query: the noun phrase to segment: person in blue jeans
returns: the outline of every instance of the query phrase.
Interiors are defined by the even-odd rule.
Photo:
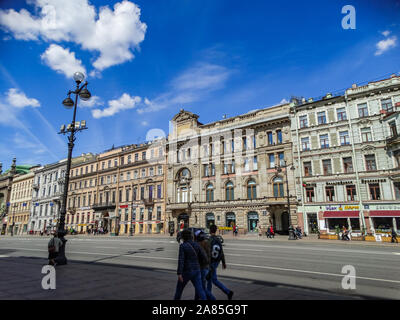
[[[212,224],[210,227],[210,232],[211,236],[209,241],[210,241],[211,258],[210,269],[211,276],[208,277],[207,289],[211,294],[212,290],[212,283],[216,286],[227,295],[228,299],[232,301],[233,291],[225,287],[217,278],[217,269],[220,261],[222,261],[222,265],[223,269],[226,269],[226,265],[223,251],[221,242],[219,240],[216,236],[217,226]]]
[[[204,251],[197,243],[192,241],[192,232],[186,229],[182,231],[182,236],[183,242],[179,248],[179,256],[177,273],[178,277],[174,299],[175,300],[180,300],[183,290],[188,282],[191,281],[200,300],[206,300],[206,295],[203,288],[201,279],[200,262],[208,260]]]
[[[207,240],[204,232],[199,230],[195,232],[195,239],[199,246],[203,249],[207,256],[207,261],[203,261],[200,263],[201,277],[202,285],[206,295],[207,300],[216,300],[216,299],[208,289],[207,290],[206,283],[206,278],[209,272],[209,265],[211,257],[209,240]],[[198,300],[199,297],[196,291],[195,296],[195,300]]]

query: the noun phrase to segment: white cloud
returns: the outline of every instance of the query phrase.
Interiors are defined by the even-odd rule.
[[[382,40],[380,41],[376,44],[377,50],[375,53],[376,56],[380,55],[392,48],[396,47],[397,43],[397,38],[398,37],[394,36],[390,38],[385,39],[387,40]]]
[[[109,107],[102,110],[98,109],[96,109],[92,110],[92,114],[94,118],[98,118],[111,116],[123,110],[132,109],[136,107],[142,100],[141,98],[137,96],[133,97],[126,93],[125,93],[117,100],[110,100],[108,103]]]
[[[382,32],[382,36],[383,34],[386,38],[391,32],[389,30],[385,30],[387,31]]]
[[[104,105],[104,103],[101,99],[100,97],[96,96],[92,96],[89,100],[85,101],[84,100],[80,100],[78,106],[91,108],[95,106],[99,106]]]
[[[9,104],[15,107],[20,108],[26,107],[28,106],[37,107],[41,106],[38,100],[33,98],[29,98],[22,92],[15,88],[12,88],[8,90],[7,95],[7,100]]]
[[[138,109],[138,113],[153,112],[172,106],[176,107],[181,105],[199,101],[204,98],[210,93],[223,88],[231,73],[232,72],[223,66],[201,62],[188,69],[171,81],[170,87],[169,91],[161,94],[152,100],[144,99],[144,105]]]
[[[149,123],[146,121],[142,121],[141,124],[143,126],[148,126]]]
[[[284,98],[280,101],[279,105],[280,104],[286,104],[290,102]]]
[[[68,50],[70,49],[65,49],[60,46],[55,44],[51,44],[47,49],[41,56],[42,61],[52,69],[59,73],[63,74],[67,77],[72,77],[75,72],[81,72],[86,74],[86,70],[82,65],[82,61],[75,58],[75,53]]]
[[[32,0],[28,2],[35,6],[36,15],[31,15],[27,10],[23,9],[18,12],[12,9],[8,10],[0,10],[0,25],[13,34],[16,39],[25,40],[37,40],[42,39],[47,42],[56,41],[54,42],[68,41],[79,45],[86,50],[97,52],[99,56],[95,59],[93,66],[100,71],[112,66],[126,62],[134,58],[132,51],[139,48],[140,43],[144,40],[147,27],[140,19],[141,12],[139,6],[127,0],[114,4],[113,10],[106,6],[99,9],[98,15],[95,7],[86,0],[70,0],[66,1],[54,0]]]

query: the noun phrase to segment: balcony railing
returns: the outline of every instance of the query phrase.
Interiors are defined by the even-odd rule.
[[[143,202],[146,207],[149,206],[153,206],[154,204],[154,199],[152,198],[146,198],[141,200],[143,201]]]
[[[109,202],[95,203],[92,206],[92,208],[95,210],[100,210],[115,209],[116,207],[116,203],[111,201],[107,201]]]

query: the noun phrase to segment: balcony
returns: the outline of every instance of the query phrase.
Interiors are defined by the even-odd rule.
[[[386,143],[389,147],[390,146],[392,145],[400,142],[400,135],[398,134],[393,135],[393,134],[389,136],[386,139]]]
[[[32,188],[35,190],[39,190],[39,184],[35,183],[33,185],[32,183]]]
[[[145,198],[147,199],[142,199],[143,203],[144,203],[145,207],[150,207],[154,206],[154,199],[152,198]]]
[[[114,202],[108,201],[110,202],[94,203],[92,206],[93,210],[96,211],[100,211],[104,210],[115,209],[116,207],[116,206],[115,202]]]

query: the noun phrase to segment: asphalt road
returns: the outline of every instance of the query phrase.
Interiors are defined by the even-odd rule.
[[[312,291],[320,290],[345,297],[359,298],[400,299],[400,248],[396,246],[369,246],[358,243],[354,244],[328,243],[314,243],[302,241],[265,241],[232,239],[226,239],[224,249],[228,269],[219,268],[219,275],[223,278],[229,278],[240,282],[244,287],[248,283],[272,283],[279,288],[289,288],[297,287]],[[142,267],[151,267],[159,272],[171,272],[177,269],[178,244],[173,238],[165,237],[150,238],[140,237],[130,239],[122,238],[107,238],[101,237],[79,238],[68,235],[67,252],[68,260]],[[1,237],[0,242],[0,265],[5,257],[31,257],[46,258],[48,238],[32,237]],[[347,265],[354,266],[356,274],[356,290],[346,290],[342,288],[342,280],[344,276],[341,269]]]

